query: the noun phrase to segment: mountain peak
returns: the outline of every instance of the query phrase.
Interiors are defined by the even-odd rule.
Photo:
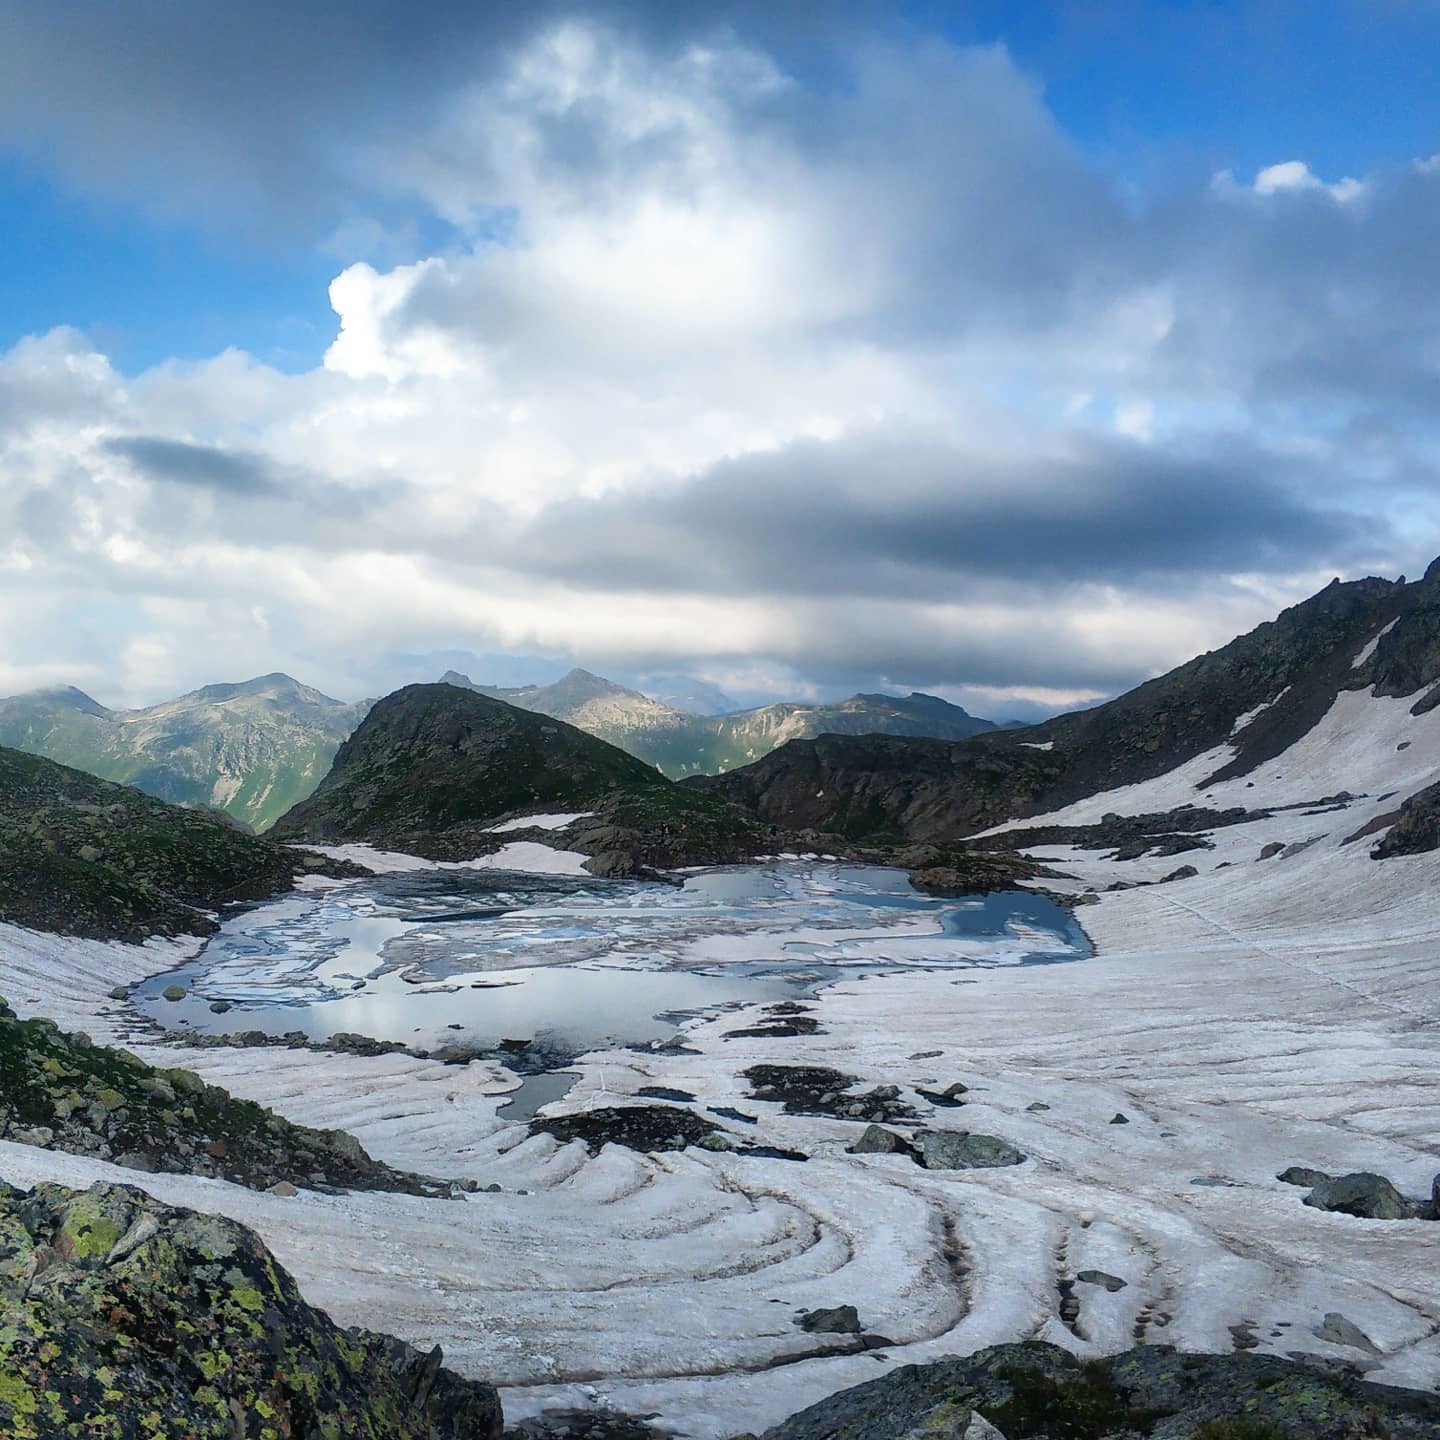
[[[20,701],[28,701],[44,703],[99,717],[107,717],[111,712],[85,692],[72,685],[59,685],[38,688],[13,698]]]

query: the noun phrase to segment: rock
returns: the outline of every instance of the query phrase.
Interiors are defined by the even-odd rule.
[[[719,1127],[690,1110],[671,1105],[635,1105],[614,1107],[603,1107],[568,1115],[535,1118],[530,1123],[531,1134],[547,1133],[562,1143],[581,1139],[592,1154],[598,1154],[605,1144],[614,1143],[645,1153],[680,1150],[719,1132]]]
[[[1051,1109],[1049,1105],[1043,1102],[1036,1101],[1030,1103],[1025,1107],[1027,1112],[1040,1112],[1047,1111]]]
[[[1195,866],[1187,864],[1164,876],[1161,883],[1167,883],[1196,877],[1199,873]]]
[[[912,1148],[903,1137],[878,1125],[871,1123],[855,1143],[846,1148],[848,1154],[873,1154],[910,1153]]]
[[[168,1001],[175,1002],[185,999],[188,993],[186,987],[178,984],[172,984],[165,987],[162,993],[163,998]]]
[[[1122,1112],[1117,1112],[1109,1122],[1112,1125],[1128,1125],[1130,1122],[1128,1117]]]
[[[1096,1269],[1087,1269],[1077,1273],[1076,1278],[1077,1282],[1100,1286],[1112,1293],[1116,1292],[1127,1287],[1127,1282],[1121,1278]]]
[[[1277,1179],[1286,1184],[1308,1188],[1326,1184],[1336,1178],[1326,1172],[1304,1166],[1292,1166],[1279,1173]]]
[[[0,1226],[9,1260],[0,1281],[5,1323],[0,1329],[0,1433],[21,1440],[66,1436],[182,1436],[189,1440],[258,1440],[263,1435],[366,1436],[373,1440],[498,1440],[501,1430],[500,1400],[492,1386],[466,1380],[442,1367],[439,1350],[423,1355],[397,1339],[341,1328],[303,1299],[295,1282],[251,1231],[227,1219],[165,1206],[131,1187],[98,1185],[81,1192],[46,1183],[27,1193],[0,1186]]]
[[[283,1180],[267,1187],[267,1193],[285,1198],[295,1197],[299,1193],[297,1187],[289,1182]]]
[[[1322,1324],[1316,1332],[1319,1338],[1333,1344],[1363,1350],[1373,1354],[1381,1354],[1380,1348],[1370,1338],[1345,1316],[1337,1312],[1329,1312],[1324,1316]]]
[[[997,1137],[976,1133],[944,1131],[919,1131],[914,1138],[920,1152],[920,1163],[927,1169],[965,1169],[1003,1167],[1023,1163],[1027,1157],[1017,1149]]]
[[[1363,1218],[1381,1220],[1400,1220],[1416,1217],[1419,1208],[1399,1193],[1389,1179],[1371,1172],[1356,1172],[1322,1182],[1314,1187],[1303,1203],[1311,1208]]]
[[[129,994],[129,990],[127,986],[120,985],[111,988],[107,993],[110,998],[116,1000],[123,1000],[127,998]]]
[[[1257,858],[1260,860],[1265,860],[1281,854],[1286,846],[1281,842],[1270,842],[1263,846],[1260,851]]]
[[[1390,1440],[1433,1440],[1440,1431],[1440,1396],[1357,1381],[1352,1367],[1330,1370],[1262,1354],[1184,1354],[1169,1346],[1143,1346],[1122,1354],[1082,1361],[1054,1345],[1035,1341],[991,1347],[964,1358],[948,1357],[925,1364],[900,1366],[875,1379],[825,1398],[764,1432],[763,1440],[991,1440],[998,1434],[1017,1440],[1134,1440],[1149,1435],[1175,1440],[1338,1440],[1343,1437],[1385,1435]],[[989,1428],[968,1429],[976,1416]]]
[[[229,1012],[232,1007],[230,1002],[222,1000],[217,1000],[209,1004],[209,1011],[216,1014],[223,1014]]]
[[[801,1328],[811,1333],[840,1334],[859,1334],[862,1328],[856,1307],[851,1304],[806,1312],[797,1322]]]

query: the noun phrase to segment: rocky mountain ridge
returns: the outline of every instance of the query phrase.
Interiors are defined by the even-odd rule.
[[[1207,786],[1244,776],[1285,751],[1315,726],[1343,692],[1370,690],[1378,697],[1415,697],[1413,713],[1421,714],[1440,702],[1440,565],[1438,560],[1418,582],[1371,578],[1332,585],[1245,635],[1094,709],[1062,715],[1022,730],[1000,730],[956,743],[903,737],[827,735],[788,743],[755,764],[723,776],[691,778],[683,784],[729,799],[765,821],[873,842],[953,842],[995,825],[1050,811],[1091,795],[1151,780],[1214,750],[1216,766],[1192,787],[1198,804]]]

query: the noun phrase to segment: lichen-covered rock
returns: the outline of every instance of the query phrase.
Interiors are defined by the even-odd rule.
[[[1133,1435],[1169,1440],[1353,1440],[1382,1435],[1391,1440],[1433,1440],[1440,1431],[1440,1396],[1367,1383],[1343,1372],[1271,1357],[1245,1354],[1183,1355],[1168,1347],[1148,1346],[1087,1363],[1048,1343],[1029,1342],[992,1347],[965,1358],[948,1357],[927,1365],[903,1366],[880,1378],[830,1397],[767,1430],[762,1440],[907,1440],[911,1437],[966,1436],[976,1415],[1011,1439],[1048,1436],[1052,1440],[1094,1440]]]
[[[202,1174],[264,1190],[279,1183],[396,1190],[433,1195],[449,1194],[448,1182],[394,1170],[370,1157],[352,1135],[296,1125],[257,1104],[237,1098],[184,1069],[157,1070],[129,1052],[97,1045],[82,1035],[67,1035],[46,1018],[21,1021],[0,999],[0,1138],[109,1160],[139,1171]]]
[[[920,1163],[927,1169],[964,1169],[1002,1167],[1023,1163],[1027,1157],[1013,1146],[997,1137],[976,1133],[944,1131],[920,1131],[914,1139],[920,1153]]]
[[[427,1356],[389,1337],[343,1329],[303,1300],[294,1281],[252,1232],[232,1221],[165,1206],[129,1186],[96,1186],[84,1192],[43,1184],[29,1192],[0,1188],[0,1432],[14,1440],[139,1440],[144,1437],[202,1440],[492,1440],[501,1433],[501,1408],[493,1387],[464,1380],[441,1367],[438,1348]]]

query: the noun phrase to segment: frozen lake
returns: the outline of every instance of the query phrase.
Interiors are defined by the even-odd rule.
[[[765,999],[795,998],[840,975],[866,970],[1008,966],[1074,960],[1090,953],[1087,938],[1068,912],[1043,896],[1011,891],[975,899],[939,900],[915,892],[902,871],[825,862],[795,861],[703,871],[678,886],[456,869],[389,874],[294,896],[238,914],[183,969],[148,980],[133,997],[139,1008],[161,1023],[213,1033],[302,1031],[316,1040],[346,1031],[428,1047],[454,1042],[490,1050],[510,1041],[538,1041],[544,1049],[568,1053],[665,1039],[688,1016]],[[162,991],[177,982],[189,991],[183,1001],[166,1001]]]

